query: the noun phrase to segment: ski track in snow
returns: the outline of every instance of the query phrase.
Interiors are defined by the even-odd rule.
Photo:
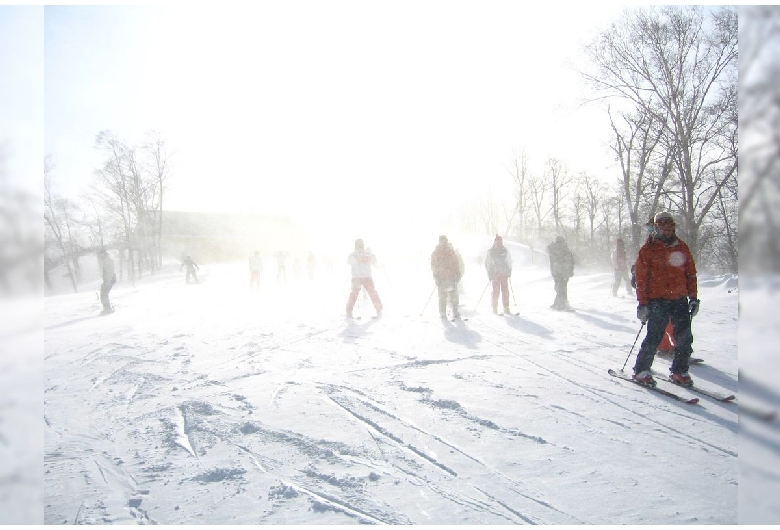
[[[647,415],[641,415],[648,421],[653,422],[681,437],[690,439],[702,445],[704,449],[709,448],[734,457],[738,457],[738,452],[711,443],[702,438],[674,429]],[[560,377],[568,383],[581,388],[586,391],[598,393],[598,392],[571,379],[565,377],[549,369],[544,369],[552,374]],[[567,361],[576,363],[587,369],[594,368],[568,356],[556,353],[554,355],[567,358]],[[617,406],[625,409],[631,411],[631,409],[616,401],[605,398]],[[503,345],[495,343],[497,347],[504,349],[512,353],[514,353]],[[523,359],[539,368],[543,368],[529,359]]]
[[[688,450],[707,451],[736,465],[737,451],[707,439],[708,432],[736,429],[736,423],[710,411],[712,402],[694,410],[608,378],[605,370],[626,352],[599,336],[602,329],[623,333],[632,328],[621,315],[596,310],[554,315],[556,319],[585,318],[597,328],[589,336],[557,337],[549,318],[471,313],[467,322],[443,323],[410,314],[347,322],[333,316],[311,324],[244,330],[226,328],[199,340],[195,322],[166,337],[162,330],[118,323],[121,312],[101,320],[48,326],[47,346],[83,326],[89,329],[89,344],[74,348],[56,347],[47,358],[45,467],[47,490],[46,524],[204,523],[216,518],[223,524],[612,524],[618,514],[568,505],[558,489],[587,483],[566,465],[587,449],[550,431],[537,417],[553,415],[567,428],[632,453],[637,430],[651,437],[671,437]],[[64,421],[73,396],[84,396],[84,413],[75,425]],[[630,477],[618,476],[614,485],[603,476],[589,479],[615,493]],[[570,398],[560,403],[546,400],[545,388],[555,385]],[[549,471],[525,470],[526,461],[550,461]],[[451,348],[428,351],[425,340],[447,341]],[[509,400],[513,408],[494,407],[493,396]],[[611,411],[595,422],[588,407]],[[663,460],[662,452],[650,445],[641,451]],[[60,368],[75,376],[69,380],[56,377]],[[689,424],[671,423],[670,418],[684,418]],[[506,455],[488,449],[506,447]]]

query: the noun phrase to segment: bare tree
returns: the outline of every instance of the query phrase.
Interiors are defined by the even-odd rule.
[[[580,178],[581,186],[583,191],[584,209],[589,225],[589,239],[592,244],[594,242],[596,229],[597,228],[596,221],[599,210],[602,202],[602,198],[606,195],[606,188],[602,182],[584,173]]]
[[[136,222],[134,229],[134,239],[137,251],[138,269],[138,274],[141,278],[145,264],[153,274],[157,267],[157,261],[154,250],[156,239],[154,235],[154,227],[156,223],[156,210],[153,205],[156,189],[156,181],[152,180],[145,171],[143,171],[139,162],[136,148],[130,147],[126,149],[127,170],[130,177],[130,198],[134,211]]]
[[[545,196],[551,188],[551,184],[548,172],[543,172],[539,174],[530,174],[528,179],[529,195],[531,206],[536,222],[536,236],[540,239],[543,235],[543,223],[552,208],[548,205]]]
[[[659,124],[654,114],[647,112],[640,108],[632,113],[626,112],[619,113],[623,125],[619,126],[615,121],[610,108],[608,112],[614,136],[612,148],[621,169],[621,188],[623,201],[627,208],[631,224],[631,246],[638,248],[643,233],[644,217],[642,207],[648,196],[653,195],[649,210],[653,212],[671,169],[671,160],[661,167],[666,167],[653,179],[649,174],[653,167],[653,158],[656,154],[665,128]]]
[[[583,216],[585,215],[586,203],[585,195],[582,189],[582,176],[577,179],[577,184],[570,203],[570,210],[572,214],[573,224],[573,230],[576,242],[581,241],[581,236],[583,220]]]
[[[53,167],[50,156],[47,155],[44,160],[44,220],[46,228],[52,235],[57,247],[61,254],[61,259],[52,261],[52,265],[62,262],[65,266],[74,292],[78,292],[78,284],[75,272],[71,264],[72,241],[70,235],[71,215],[70,217],[71,204],[68,200],[58,196],[53,192],[51,174]]]
[[[133,233],[137,220],[133,206],[131,194],[131,178],[127,169],[128,149],[111,131],[103,130],[96,136],[96,148],[104,152],[106,156],[103,168],[97,171],[98,185],[92,188],[100,198],[104,208],[121,230],[121,241],[120,250],[128,252],[127,258],[128,274],[131,281],[135,281],[134,248]]]
[[[166,183],[170,173],[170,161],[165,142],[162,135],[159,131],[153,131],[148,134],[147,142],[142,147],[150,158],[149,170],[155,183],[156,214],[157,212],[156,220],[153,224],[153,229],[155,236],[155,251],[158,269],[162,264],[161,236],[163,227],[163,216],[162,216]]]
[[[491,194],[489,193],[481,199],[478,206],[482,230],[487,234],[492,234],[497,233],[499,222],[499,213],[497,210],[496,204]]]
[[[728,86],[734,83],[737,57],[737,11],[731,7],[705,10],[701,7],[662,6],[626,12],[621,22],[604,31],[587,50],[596,71],[583,74],[606,97],[617,97],[632,103],[636,109],[653,116],[664,128],[668,149],[672,149],[676,177],[679,181],[679,210],[693,254],[698,255],[698,230],[727,180],[736,176],[736,165],[729,153],[723,151],[720,139],[728,127],[723,127],[729,118]],[[721,169],[733,166],[733,171]]]
[[[552,194],[552,206],[551,210],[553,215],[554,225],[556,233],[560,233],[564,210],[563,203],[567,195],[567,191],[572,181],[572,177],[564,163],[560,160],[553,157],[549,157],[546,162],[546,171]]]
[[[515,156],[513,162],[513,167],[510,173],[514,186],[514,192],[515,206],[509,220],[510,223],[515,223],[515,233],[523,240],[528,238],[528,236],[525,224],[526,218],[526,212],[531,194],[527,155],[524,150],[520,154]]]

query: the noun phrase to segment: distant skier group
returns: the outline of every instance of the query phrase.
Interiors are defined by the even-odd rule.
[[[636,288],[637,318],[648,329],[635,361],[633,380],[641,384],[652,386],[656,384],[652,374],[652,365],[659,346],[666,336],[673,336],[674,357],[670,369],[672,382],[686,386],[693,385],[689,372],[693,338],[690,321],[699,311],[696,265],[690,249],[676,234],[674,218],[667,212],[659,212],[648,223],[648,237],[640,249],[629,280],[624,240],[618,237],[612,259],[615,267],[611,293],[616,297],[620,283],[625,282],[627,294],[632,295],[632,286]],[[430,266],[438,297],[438,312],[445,319],[449,308],[452,319],[460,319],[459,287],[465,268],[462,257],[445,235],[441,235],[430,257]],[[347,261],[351,269],[351,287],[345,309],[346,315],[351,318],[361,290],[365,290],[372,303],[378,317],[382,315],[383,306],[372,277],[372,267],[377,265],[376,257],[361,239],[357,239]],[[493,312],[497,314],[500,300],[505,315],[510,313],[510,280],[512,273],[512,258],[500,235],[496,235],[492,245],[487,252],[484,263],[488,278],[488,285],[492,286],[491,305]],[[555,299],[550,308],[561,311],[571,311],[568,299],[568,282],[574,273],[574,256],[563,237],[559,235],[548,247],[549,265],[555,288]],[[100,300],[103,307],[102,314],[114,312],[108,295],[116,281],[114,263],[105,249],[99,249],[97,254],[102,276]],[[263,260],[257,251],[249,258],[250,286],[258,288]],[[198,266],[188,254],[183,260],[180,270],[186,267],[186,283],[198,282]],[[286,282],[286,252],[277,252],[277,282]],[[307,261],[311,280],[315,261],[311,253]]]
[[[670,326],[674,338],[674,356],[670,370],[670,379],[677,384],[690,387],[693,383],[688,372],[692,350],[691,320],[699,311],[696,266],[688,246],[676,236],[674,219],[667,211],[654,216],[647,239],[640,249],[633,270],[636,276],[637,317],[648,329],[635,363],[633,379],[643,385],[656,385],[651,369],[655,355]],[[431,269],[438,295],[439,315],[444,319],[448,305],[453,319],[460,319],[458,285],[464,273],[463,260],[445,235],[441,235],[430,259]],[[493,312],[497,314],[500,299],[505,314],[510,313],[510,280],[512,272],[512,258],[500,235],[496,235],[493,245],[488,251],[485,260],[485,267],[492,290],[491,303]],[[563,237],[559,235],[548,247],[549,264],[556,295],[551,310],[571,311],[568,299],[568,282],[574,273],[574,256]],[[371,266],[377,262],[372,252],[366,249],[362,240],[358,239],[348,261],[352,268],[352,287],[345,312],[350,318],[361,287],[366,289],[379,317],[382,312],[382,305],[371,277]],[[615,297],[621,281],[625,282],[627,294],[633,294],[627,270],[627,258],[623,239],[618,237],[613,255],[614,273],[612,292]]]
[[[460,319],[459,285],[465,270],[465,265],[462,257],[445,235],[441,235],[430,257],[430,266],[435,285],[434,289],[438,295],[438,310],[441,318],[446,318],[448,314],[454,319]],[[491,303],[493,313],[498,314],[498,304],[500,299],[504,314],[510,314],[510,280],[512,273],[512,257],[508,249],[504,246],[502,236],[496,235],[492,246],[488,249],[484,263],[488,278],[488,285],[492,286]],[[351,318],[355,304],[361,289],[365,289],[374,306],[378,318],[382,312],[382,304],[372,278],[371,266],[376,265],[376,259],[370,249],[365,248],[363,240],[359,239],[355,241],[355,249],[348,257],[347,262],[351,267],[352,276],[351,289],[346,307],[346,315]],[[561,236],[549,246],[550,256],[550,268],[556,285],[556,299],[551,307],[556,310],[570,310],[567,296],[567,281],[573,274],[574,258],[565,241]]]

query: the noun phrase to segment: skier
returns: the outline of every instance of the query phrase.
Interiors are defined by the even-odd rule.
[[[277,262],[277,277],[276,279],[278,285],[282,283],[287,284],[287,277],[286,266],[287,252],[283,251],[277,251],[275,255]]]
[[[191,275],[194,279],[194,283],[199,283],[196,271],[200,270],[198,266],[189,255],[186,255],[180,267],[180,272],[186,265],[186,276],[185,280],[187,284],[189,284]]]
[[[250,283],[250,287],[259,287],[261,274],[263,269],[262,258],[259,251],[255,251],[254,255],[250,256],[249,261]]]
[[[459,296],[457,287],[462,275],[462,271],[456,251],[450,243],[445,235],[440,235],[438,244],[435,248],[431,256],[431,268],[438,292],[439,310],[441,318],[446,318],[446,311],[447,301],[449,297],[453,319],[460,319],[459,308]]]
[[[371,300],[377,313],[377,317],[381,316],[383,307],[381,301],[375,288],[372,276],[371,267],[376,265],[376,258],[370,249],[366,249],[362,239],[356,239],[354,246],[355,250],[348,256],[347,262],[351,267],[351,290],[346,307],[346,316],[352,318],[352,312],[361,289],[364,288]]]
[[[632,296],[633,293],[627,267],[627,259],[624,244],[624,240],[621,238],[617,238],[615,251],[613,252],[612,259],[614,270],[614,280],[612,290],[613,296],[617,296],[617,293],[621,280],[625,281],[626,290],[628,295]]]
[[[310,251],[307,258],[307,266],[309,281],[313,281],[314,279],[315,270],[317,261],[314,252]]]
[[[647,332],[636,359],[633,378],[642,384],[656,385],[651,373],[652,363],[670,319],[676,341],[675,354],[670,369],[670,379],[677,384],[688,386],[693,384],[688,372],[693,340],[691,329],[691,319],[698,313],[700,301],[697,297],[697,273],[693,257],[687,245],[676,236],[674,219],[669,212],[661,212],[655,215],[655,231],[640,249],[636,264],[636,293],[638,302],[637,317],[643,324],[647,322]]]
[[[658,347],[657,355],[673,355],[674,349],[676,342],[674,338],[674,331],[670,320],[668,323],[662,338],[661,342]],[[648,234],[648,236],[645,242],[646,243],[650,241],[655,232],[654,216],[650,216],[649,221],[645,224]],[[636,263],[632,264],[630,269],[631,275],[630,284],[635,290],[636,286],[636,274],[635,269]],[[703,359],[695,359],[696,362],[703,362]],[[692,357],[691,362],[695,360]]]
[[[568,300],[567,285],[570,277],[573,276],[574,258],[563,237],[559,235],[554,242],[548,245],[548,252],[550,264],[550,270],[554,280],[556,296],[551,308],[560,311],[571,310]]]
[[[113,286],[116,282],[116,278],[114,262],[105,249],[101,249],[97,251],[97,255],[102,273],[102,282],[100,290],[100,300],[103,306],[102,315],[108,314],[114,311],[109,300],[109,293]]]
[[[488,250],[485,262],[488,278],[492,285],[492,309],[494,314],[497,314],[497,310],[499,294],[501,294],[505,314],[510,313],[509,304],[509,296],[508,285],[512,270],[512,260],[511,255],[503,244],[503,240],[500,235],[496,235],[493,246]]]

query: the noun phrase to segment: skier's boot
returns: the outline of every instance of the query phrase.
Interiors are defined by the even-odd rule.
[[[693,382],[691,378],[687,372],[682,373],[671,373],[670,378],[674,383],[679,385],[689,387],[693,386]]]
[[[651,372],[647,370],[644,370],[638,373],[637,373],[632,376],[633,379],[640,384],[647,386],[656,386],[656,382],[652,376]]]

